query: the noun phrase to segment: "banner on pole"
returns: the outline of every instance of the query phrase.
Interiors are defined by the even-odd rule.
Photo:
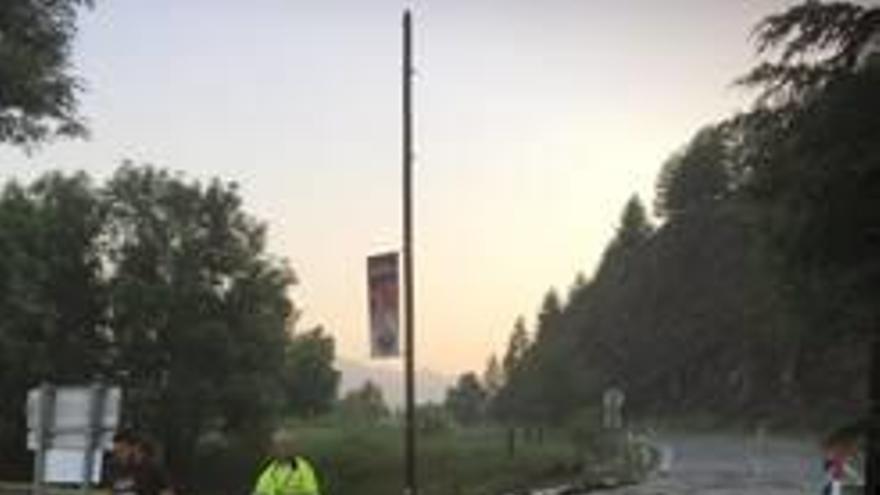
[[[399,270],[398,256],[396,252],[369,256],[367,260],[371,357],[378,358],[398,357],[400,353],[399,336]]]

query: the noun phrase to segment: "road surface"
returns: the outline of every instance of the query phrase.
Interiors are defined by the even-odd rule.
[[[822,477],[820,455],[816,442],[810,439],[795,440],[769,436],[763,438],[756,436],[712,435],[675,435],[658,438],[659,444],[667,453],[668,472],[655,474],[644,484],[601,492],[605,495],[774,495],[821,494]]]

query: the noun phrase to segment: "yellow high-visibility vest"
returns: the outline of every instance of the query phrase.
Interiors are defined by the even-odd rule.
[[[260,475],[255,488],[254,495],[320,495],[318,483],[313,469],[307,461],[300,457],[296,457],[291,460],[272,460]]]

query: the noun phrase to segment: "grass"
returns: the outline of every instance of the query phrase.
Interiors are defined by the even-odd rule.
[[[542,443],[520,444],[514,457],[508,456],[505,432],[495,427],[452,431],[419,436],[417,444],[418,460],[417,471],[421,494],[429,495],[495,495],[509,491],[574,476],[574,450],[570,443],[562,437],[548,435]],[[361,495],[384,495],[402,493],[404,464],[402,449],[402,430],[392,426],[332,426],[299,425],[293,427],[303,451],[312,461],[319,473],[327,495],[354,493]]]
[[[0,482],[0,495],[32,495],[32,484],[28,483],[16,483]],[[46,487],[43,493],[46,495],[71,495],[84,493],[80,488],[73,487],[69,488],[65,487]],[[107,492],[94,489],[87,493],[94,495],[106,495]]]

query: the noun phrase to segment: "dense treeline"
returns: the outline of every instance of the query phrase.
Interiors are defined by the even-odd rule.
[[[532,332],[518,319],[504,357],[499,387],[498,361],[493,357],[485,376],[495,376],[488,412],[503,421],[543,424],[560,421],[587,407],[596,407],[604,390],[612,385],[626,390],[629,414],[642,417],[704,415],[741,422],[760,420],[814,426],[851,421],[867,413],[870,338],[880,321],[877,302],[880,283],[880,65],[875,44],[880,34],[880,9],[841,3],[806,2],[765,19],[756,29],[759,52],[769,59],[739,81],[760,91],[753,109],[702,129],[663,165],[657,181],[653,223],[639,199],[634,196],[623,211],[619,228],[591,280],[579,277],[564,302],[553,290],[546,296]],[[458,397],[463,392],[455,388],[449,397]]]
[[[27,390],[44,382],[60,385],[102,382],[123,387],[123,423],[154,435],[164,447],[173,471],[184,480],[191,474],[199,440],[207,434],[220,435],[237,445],[259,444],[281,416],[309,416],[327,411],[335,399],[339,372],[333,369],[334,342],[321,328],[295,333],[297,312],[287,294],[295,278],[288,264],[266,252],[266,227],[244,211],[236,185],[215,180],[202,184],[156,168],[127,165],[120,167],[105,184],[97,187],[87,175],[50,173],[29,184],[9,182],[0,194],[0,385],[6,399],[0,409],[0,456],[4,479],[28,476],[29,469],[25,443],[24,402]]]

